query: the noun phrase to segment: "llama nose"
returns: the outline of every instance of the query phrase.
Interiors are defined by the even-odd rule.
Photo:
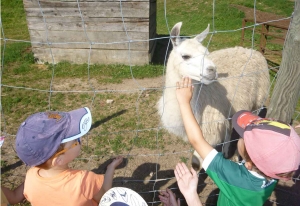
[[[209,78],[212,79],[216,79],[217,77],[216,67],[212,66],[208,66],[210,67],[207,67],[207,73]]]
[[[210,74],[215,73],[216,70],[214,66],[209,66],[207,69],[208,73]]]

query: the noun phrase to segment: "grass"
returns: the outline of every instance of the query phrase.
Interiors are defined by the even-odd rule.
[[[3,67],[1,67],[2,75],[1,83],[6,86],[1,86],[1,104],[5,118],[5,123],[1,120],[1,130],[12,134],[16,134],[18,126],[29,114],[50,109],[65,111],[84,106],[93,108],[93,128],[88,136],[83,141],[82,153],[81,157],[87,159],[93,155],[101,156],[114,155],[122,153],[127,153],[134,148],[141,154],[155,150],[167,153],[176,149],[180,151],[188,148],[189,144],[185,143],[177,138],[172,138],[163,130],[151,129],[159,126],[159,118],[157,114],[156,103],[161,94],[161,90],[150,90],[139,93],[125,93],[101,92],[94,94],[92,89],[86,82],[91,82],[95,85],[108,85],[112,83],[121,83],[126,79],[138,78],[136,79],[159,77],[164,73],[164,65],[160,64],[156,65],[151,64],[147,65],[130,67],[125,65],[102,65],[72,64],[68,62],[61,62],[55,65],[50,64],[40,65],[35,64],[35,60],[30,43],[10,41],[9,39],[30,41],[30,39],[22,0],[1,0],[1,14],[4,36],[8,41],[1,40],[1,51],[4,52]],[[188,0],[168,1],[166,6],[168,27],[166,25],[166,20],[164,14],[164,0],[157,0],[157,34],[162,35],[168,35],[170,30],[175,23],[182,21],[182,36],[189,36],[198,34],[210,24],[210,31],[236,30],[240,28],[244,13],[229,5],[234,4],[253,7],[253,1],[232,0],[222,1],[216,1],[214,20],[212,1],[196,1]],[[209,46],[210,51],[233,46],[240,45],[241,31],[227,33],[218,32],[214,34]],[[290,16],[293,9],[293,1],[266,0],[257,3],[256,8],[262,11],[273,12],[279,15]],[[50,82],[59,92],[54,92],[49,97]],[[1,167],[11,164],[11,159],[1,160]],[[255,49],[260,39],[257,33],[254,37]],[[183,162],[188,162],[189,158],[180,155],[179,159]],[[109,104],[105,103],[107,99],[113,99],[115,103]],[[275,45],[270,45],[269,49],[282,49]],[[246,39],[251,40],[251,32],[247,32]],[[300,111],[300,99],[295,110]],[[19,89],[14,87],[24,87],[28,89]],[[204,46],[209,42],[205,39]],[[274,76],[272,72],[271,76],[272,80]],[[8,151],[2,150],[2,154]],[[248,43],[247,47],[252,46]]]
[[[1,3],[1,17],[2,25],[4,32],[4,37],[8,39],[26,40],[30,40],[30,38],[27,26],[26,15],[24,10],[23,1],[21,0],[9,1],[11,0],[2,0]]]

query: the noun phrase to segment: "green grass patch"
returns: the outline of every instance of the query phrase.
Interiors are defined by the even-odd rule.
[[[29,40],[30,40],[27,24],[26,17],[26,15],[23,4],[23,0],[13,0],[15,1],[7,0],[2,0],[1,3],[1,17],[2,25],[4,33],[4,37],[7,39]]]
[[[55,76],[60,78],[71,77],[75,77],[80,78],[86,76],[96,77],[99,83],[121,83],[123,79],[127,79],[136,78],[140,79],[161,76],[163,72],[163,65],[150,65],[138,66],[116,65],[102,65],[96,64],[92,65],[82,64],[72,64],[68,62],[61,62],[55,65],[49,64],[47,68],[51,70],[54,69],[55,71]]]

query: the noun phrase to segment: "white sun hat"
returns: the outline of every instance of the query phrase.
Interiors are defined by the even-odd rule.
[[[120,187],[114,187],[107,191],[103,196],[100,201],[99,206],[147,206],[147,204],[145,201],[139,194],[132,190],[128,188]]]

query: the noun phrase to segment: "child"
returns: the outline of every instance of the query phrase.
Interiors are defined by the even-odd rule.
[[[90,130],[92,121],[91,111],[86,107],[68,112],[43,112],[34,114],[27,118],[20,126],[16,136],[16,150],[19,157],[25,164],[31,166],[26,175],[24,189],[24,195],[29,202],[34,206],[73,205],[98,205],[102,195],[112,187],[112,182],[115,168],[122,162],[122,157],[117,157],[107,168],[105,176],[96,174],[90,171],[78,170],[70,169],[68,165],[73,160],[79,155],[81,147],[80,138]]]
[[[243,205],[256,206],[263,205],[271,194],[275,187],[278,179],[290,180],[294,172],[298,169],[300,162],[300,139],[292,127],[286,124],[269,119],[263,119],[247,111],[240,111],[233,116],[232,121],[234,127],[241,137],[238,142],[238,150],[244,161],[239,164],[226,159],[211,146],[206,141],[203,137],[201,129],[195,119],[190,105],[190,101],[192,96],[192,83],[190,78],[183,78],[182,82],[177,82],[177,88],[176,92],[185,128],[190,142],[194,148],[204,160],[203,167],[207,173],[214,181],[220,190],[218,201],[218,205],[226,206],[227,205],[235,205],[239,206]]]

